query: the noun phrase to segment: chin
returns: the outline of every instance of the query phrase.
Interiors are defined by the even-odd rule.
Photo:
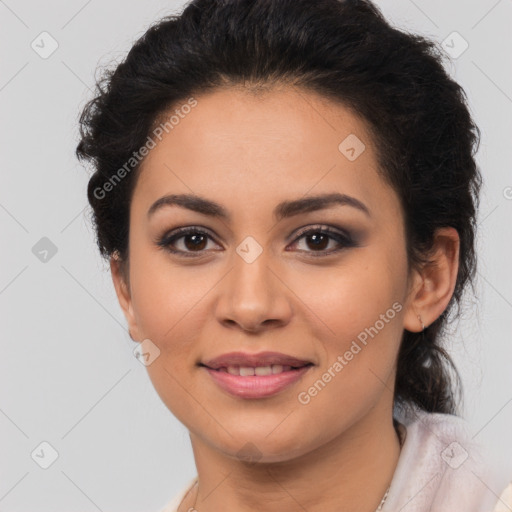
[[[232,458],[249,463],[253,464],[276,463],[289,461],[301,456],[309,450],[303,445],[297,445],[297,437],[285,432],[286,437],[279,437],[279,435],[273,433],[268,435],[267,431],[254,434],[248,432],[235,435],[232,430],[233,435],[223,443],[222,441],[214,443],[219,451]]]

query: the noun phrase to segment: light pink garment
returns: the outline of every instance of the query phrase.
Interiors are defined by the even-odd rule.
[[[490,470],[486,463],[485,454],[469,432],[468,425],[463,419],[451,415],[427,413],[420,410],[415,413],[397,418],[406,428],[406,439],[392,481],[390,491],[382,512],[495,512],[500,496],[508,482],[512,479],[512,475],[500,476]]]
[[[512,512],[512,484],[504,490],[505,486],[512,480],[512,475],[502,476],[493,473],[487,466],[481,449],[476,441],[472,439],[465,421],[453,415],[427,413],[422,411],[395,416],[399,422],[406,427],[406,434],[399,461],[392,480],[390,490],[382,512]],[[181,501],[197,480],[196,475],[160,512],[176,512]]]

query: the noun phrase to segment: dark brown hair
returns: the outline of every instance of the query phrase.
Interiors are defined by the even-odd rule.
[[[456,227],[460,238],[460,258],[455,290],[447,309],[422,333],[404,332],[397,364],[395,406],[415,405],[430,412],[456,413],[458,402],[453,379],[460,380],[450,358],[441,345],[441,339],[454,305],[459,317],[462,296],[467,284],[472,283],[476,269],[475,246],[476,214],[481,177],[474,159],[481,133],[469,114],[465,92],[446,72],[443,65],[444,55],[437,42],[393,28],[369,0],[192,0],[180,15],[170,15],[154,24],[134,45],[123,62],[104,73],[97,83],[97,95],[85,106],[80,119],[81,139],[77,148],[77,157],[92,162],[95,169],[87,187],[100,251],[105,258],[117,254],[122,261],[128,262],[129,207],[140,163],[113,183],[112,178],[145,142],[156,121],[171,108],[195,95],[222,87],[241,86],[256,91],[280,84],[289,84],[318,93],[351,109],[366,122],[377,146],[380,171],[397,192],[404,210],[409,269],[427,261],[437,227]],[[110,179],[109,194],[103,193]]]

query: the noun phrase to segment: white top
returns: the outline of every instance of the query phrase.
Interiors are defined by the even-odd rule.
[[[507,483],[512,480],[511,475],[506,478],[493,473],[486,464],[481,447],[474,441],[469,433],[467,423],[461,418],[451,415],[418,411],[412,416],[396,417],[405,428],[406,434],[399,459],[382,512],[512,512],[512,482],[503,490]],[[187,493],[197,481],[196,475],[160,512],[176,512],[179,505]]]

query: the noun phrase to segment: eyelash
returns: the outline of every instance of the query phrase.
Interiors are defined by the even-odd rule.
[[[296,243],[301,239],[313,234],[318,234],[327,235],[330,239],[335,241],[343,246],[329,251],[322,250],[320,251],[298,251],[308,253],[313,257],[325,257],[339,252],[347,248],[356,247],[357,244],[350,235],[342,233],[327,226],[316,226],[314,227],[301,230],[297,235],[292,244]],[[165,235],[156,242],[158,246],[173,254],[185,257],[197,257],[195,253],[199,254],[205,251],[185,251],[173,249],[170,245],[186,235],[194,234],[203,235],[213,239],[210,233],[199,227],[190,226],[190,227],[179,228]]]

